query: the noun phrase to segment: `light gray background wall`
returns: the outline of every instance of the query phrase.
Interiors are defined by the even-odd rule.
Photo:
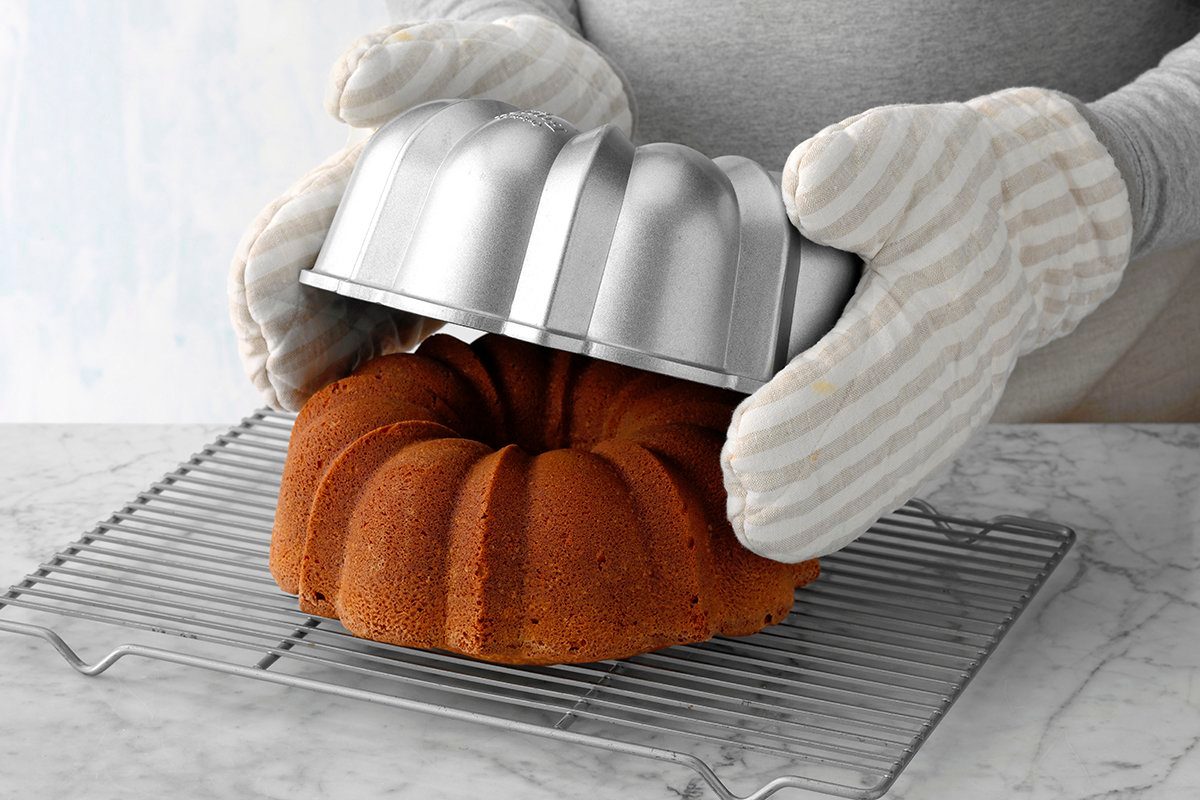
[[[330,64],[354,38],[388,21],[381,0],[148,0],[0,0],[0,421],[229,421],[259,404],[240,366],[226,311],[225,282],[230,256],[244,228],[262,206],[308,168],[344,142],[346,130],[324,113],[322,100]]]

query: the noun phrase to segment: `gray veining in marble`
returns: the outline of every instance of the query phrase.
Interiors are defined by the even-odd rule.
[[[990,426],[926,494],[941,507],[975,517],[1014,512],[1073,524],[1080,538],[1067,560],[895,786],[889,798],[1196,798],[1200,790],[1200,426]],[[529,798],[700,798],[714,795],[687,769],[154,662],[126,660],[98,679],[82,678],[41,641],[0,633],[0,797],[312,797]],[[0,425],[0,584],[10,584],[211,438],[222,426],[116,426]],[[89,628],[90,635],[71,641],[93,660],[127,637],[123,630]],[[752,765],[732,765],[733,789],[757,789]],[[815,796],[783,792],[779,798]]]

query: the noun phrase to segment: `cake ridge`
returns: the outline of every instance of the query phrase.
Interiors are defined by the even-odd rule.
[[[492,535],[485,534],[485,544],[499,554],[500,563],[485,562],[483,579],[480,585],[481,601],[481,629],[489,622],[494,630],[490,632],[493,644],[497,648],[511,647],[524,637],[525,617],[523,599],[526,593],[525,582],[528,566],[528,545],[525,528],[517,526],[515,531],[510,530],[506,541],[515,542],[515,547],[506,547],[496,540],[503,529],[502,524],[490,528]],[[502,515],[510,518],[514,516],[512,505],[519,509],[525,508],[527,495],[527,475],[533,457],[515,445],[507,445],[499,452],[496,474],[501,478],[488,487],[485,508],[490,520]],[[503,616],[506,609],[521,621],[517,642],[504,642],[495,640],[504,627],[498,618]],[[522,602],[504,602],[504,589],[511,596],[522,598]],[[508,460],[513,473],[509,478],[503,471]],[[501,479],[508,477],[508,485],[501,487]],[[509,504],[507,508],[502,505],[502,500],[507,500]]]
[[[443,621],[447,599],[442,590],[448,552],[441,534],[453,518],[453,501],[469,468],[492,449],[483,443],[458,437],[453,439],[429,439],[417,442],[407,449],[408,460],[395,454],[372,480],[372,487],[389,478],[390,491],[370,498],[363,495],[352,516],[343,571],[354,579],[343,581],[338,615],[349,629],[361,630],[374,640],[425,647],[444,647]],[[372,519],[378,524],[368,532],[361,523]],[[349,545],[362,543],[362,549],[353,549]],[[405,602],[397,602],[396,590]]]
[[[460,649],[468,647],[480,650],[498,644],[492,640],[495,626],[491,618],[495,608],[504,609],[494,595],[498,592],[514,593],[514,587],[503,585],[503,580],[523,575],[522,569],[491,570],[483,554],[497,552],[510,560],[519,560],[522,547],[506,552],[494,541],[502,532],[495,525],[495,520],[510,516],[509,511],[501,506],[499,485],[514,483],[519,487],[523,483],[506,475],[509,469],[519,470],[531,457],[516,445],[506,445],[481,456],[470,468],[456,496],[451,518],[455,521],[449,533],[446,550],[447,558],[441,575],[446,596],[458,606],[446,605],[442,637],[444,646]],[[479,525],[474,527],[464,524],[475,514],[479,515]]]
[[[464,342],[447,334],[436,334],[423,341],[418,351],[410,355],[424,355],[443,365],[460,378],[479,403],[488,418],[488,425],[493,435],[506,439],[508,428],[497,389],[486,367],[473,349]],[[473,365],[480,374],[473,376],[469,374]]]
[[[438,550],[439,562],[438,574],[441,584],[441,594],[445,599],[441,616],[441,627],[438,646],[443,647],[448,645],[452,637],[452,618],[456,605],[461,603],[464,598],[472,596],[473,592],[461,593],[463,576],[456,573],[459,558],[470,554],[466,551],[472,535],[484,533],[476,527],[468,525],[463,517],[470,513],[469,505],[480,473],[487,475],[493,474],[493,462],[498,463],[500,451],[488,446],[488,452],[482,453],[466,468],[448,509],[447,517],[450,522],[447,527],[446,546]],[[466,623],[478,626],[478,619],[471,619],[468,611]]]
[[[629,380],[610,400],[603,419],[601,430],[601,436],[607,439],[618,435],[625,417],[629,404],[649,387],[652,393],[654,387],[658,385],[661,380],[666,381],[671,379],[651,373],[641,373]]]
[[[590,451],[607,461],[620,476],[635,504],[641,508],[651,503],[643,494],[644,486],[638,482],[630,471],[630,465],[619,458],[620,453],[628,453],[648,460],[662,472],[661,476],[672,491],[686,507],[689,501],[681,481],[672,469],[652,451],[634,440],[615,438],[601,443]],[[691,622],[709,629],[707,635],[712,636],[711,621],[716,615],[712,594],[705,589],[716,575],[712,570],[711,553],[699,529],[687,531],[689,535],[684,544],[691,554],[686,563],[691,566],[691,595],[697,602],[689,604]],[[663,538],[662,532],[656,535],[650,526],[643,526],[646,552],[654,553],[657,548],[655,540]],[[696,507],[698,519],[707,527],[712,525],[702,505],[697,502]],[[652,559],[652,565],[660,566],[663,559]],[[706,552],[709,558],[701,558]]]
[[[578,373],[578,360],[561,351],[554,351],[550,359],[544,409],[545,430],[542,439],[547,449],[555,449],[568,446],[570,439],[569,420],[566,406],[571,393],[573,383]]]
[[[345,483],[333,480],[347,470],[354,474],[371,463],[362,464],[359,454],[368,449],[380,438],[400,439],[399,448],[386,454],[384,459],[391,459],[411,446],[421,442],[457,436],[452,429],[434,422],[409,420],[378,427],[358,437],[334,458],[320,480],[312,500],[304,544],[300,552],[301,577],[299,589],[302,611],[326,615],[339,611],[339,589],[345,579],[344,551],[349,533],[349,523],[363,495],[370,488],[369,481],[359,480],[349,482],[348,505],[343,516],[327,508],[332,501],[331,492]],[[335,562],[319,568],[320,560],[315,554],[317,541],[322,539],[335,545],[326,556]],[[342,519],[342,524],[334,524],[326,518],[327,513]],[[334,569],[338,573],[336,582],[324,579]],[[319,536],[318,531],[326,532],[324,536]]]
[[[533,421],[541,418],[541,403],[545,398],[535,394],[531,405],[528,398],[517,397],[516,391],[523,388],[522,382],[513,382],[517,376],[509,369],[514,352],[526,352],[531,355],[522,366],[540,377],[544,376],[546,361],[545,353],[534,352],[543,349],[521,342],[496,336],[484,336],[477,340],[473,348],[499,398],[501,412],[505,420],[507,436],[515,443],[532,453],[540,452],[542,448],[531,444],[531,435],[536,431]],[[545,381],[532,380],[527,382],[529,387]]]
[[[471,409],[462,405],[444,382],[448,379],[452,387],[470,392],[470,388],[461,377],[442,363],[415,353],[411,354],[394,353],[374,359],[361,365],[348,376],[330,385],[333,389],[332,394],[354,388],[347,382],[353,379],[365,381],[372,379],[390,384],[399,381],[412,387],[417,395],[407,398],[434,414],[442,404],[454,417],[448,426],[461,433],[475,433],[471,424]],[[435,375],[416,375],[412,373],[435,369]]]
[[[300,430],[293,429],[281,483],[279,507],[284,513],[277,513],[271,541],[270,554],[271,569],[286,591],[298,591],[298,576],[293,568],[302,553],[306,537],[306,518],[296,516],[307,513],[320,483],[336,456],[360,436],[400,418],[431,421],[432,411],[420,405],[390,398],[384,405],[369,412],[353,414],[344,424],[334,429],[320,424],[327,409],[319,408]],[[461,435],[446,425],[453,435]],[[298,470],[301,476],[297,479],[294,473]]]

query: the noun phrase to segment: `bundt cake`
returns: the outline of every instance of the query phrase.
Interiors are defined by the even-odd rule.
[[[493,662],[538,664],[617,658],[720,634],[745,636],[785,617],[792,607],[794,588],[817,577],[816,561],[786,565],[757,556],[739,545],[725,518],[719,453],[737,394],[489,334],[470,345],[441,334],[428,339],[415,353],[381,356],[312,396],[296,418],[284,469],[270,551],[270,568],[281,589],[298,595],[302,611],[339,619],[354,635],[399,645],[446,649]]]

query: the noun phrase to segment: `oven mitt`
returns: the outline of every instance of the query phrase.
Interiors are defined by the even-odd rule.
[[[866,272],[835,328],[736,408],[722,454],[729,517],[740,540],[753,551],[776,560],[795,562],[827,554],[850,543],[885,513],[901,505],[989,419],[1018,357],[1066,334],[1117,288],[1131,248],[1131,214],[1125,183],[1111,158],[1070,99],[1046,90],[1020,87],[960,103],[890,106],[873,109],[823,130],[794,149],[783,172],[782,191],[789,218],[809,239],[861,255]]]
[[[312,393],[376,355],[410,349],[441,323],[299,284],[298,273],[313,266],[362,147],[362,142],[336,152],[263,210],[244,235],[232,262],[228,283],[231,315],[245,369],[267,405],[296,411]],[[332,114],[351,126],[369,131],[416,104],[447,97],[496,99],[558,115],[584,130],[609,122],[631,134],[632,108],[619,74],[601,54],[579,37],[539,15],[519,15],[487,23],[471,21],[433,21],[390,26],[357,41],[335,66],[327,105]]]

